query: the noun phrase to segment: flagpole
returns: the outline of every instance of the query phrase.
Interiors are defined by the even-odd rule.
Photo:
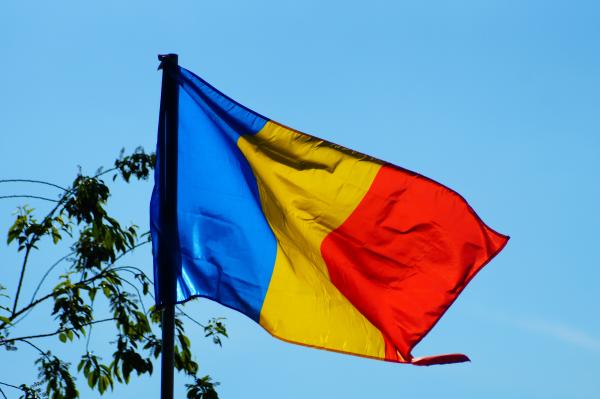
[[[177,201],[177,160],[178,138],[178,96],[179,86],[175,77],[177,73],[178,63],[178,54],[167,54],[158,56],[162,70],[161,109],[163,121],[159,138],[162,142],[160,158],[162,162],[162,168],[161,181],[163,197],[161,202],[163,206],[165,231],[163,235],[167,238],[161,246],[162,250],[160,255],[161,281],[165,293],[162,312],[161,399],[174,399],[174,349],[176,286],[177,270],[179,262],[176,256],[176,248],[178,235],[176,207]]]

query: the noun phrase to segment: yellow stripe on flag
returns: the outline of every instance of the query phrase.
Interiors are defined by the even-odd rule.
[[[261,310],[260,323],[265,329],[278,338],[301,344],[377,358],[385,358],[385,344],[381,334],[339,291],[330,281],[326,265],[321,255],[320,248],[323,239],[346,220],[367,192],[381,166],[380,162],[366,156],[297,132],[273,122],[268,122],[256,136],[240,136],[238,146],[249,162],[258,183],[262,208],[278,242],[277,254],[272,278]]]

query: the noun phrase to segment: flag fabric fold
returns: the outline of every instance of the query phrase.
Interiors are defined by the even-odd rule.
[[[177,178],[177,265],[169,265],[177,270],[177,301],[182,302],[194,297],[206,297],[245,314],[277,338],[302,345],[395,362],[425,365],[467,361],[467,356],[458,354],[413,358],[412,349],[432,328],[469,282],[507,243],[508,237],[489,229],[459,194],[424,176],[290,128],[264,117],[232,100],[186,69],[178,67],[175,78],[179,84],[179,112]],[[160,185],[156,184],[151,203],[151,227],[155,262],[156,300],[159,305],[164,302],[158,253],[162,242],[173,238],[164,236],[161,221]],[[159,174],[162,163],[158,158],[155,173]]]

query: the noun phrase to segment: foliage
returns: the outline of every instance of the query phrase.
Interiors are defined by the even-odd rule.
[[[7,244],[16,244],[16,250],[22,254],[23,261],[20,267],[20,276],[14,297],[9,297],[6,288],[0,284],[0,347],[9,350],[20,350],[22,346],[33,348],[40,355],[35,362],[38,369],[38,380],[27,384],[14,385],[7,382],[0,382],[0,395],[7,397],[1,387],[10,387],[20,391],[21,398],[71,399],[80,397],[71,363],[43,349],[37,341],[42,338],[55,337],[70,349],[80,348],[83,352],[75,371],[87,380],[88,386],[102,395],[117,384],[128,383],[133,375],[138,376],[153,373],[155,361],[159,358],[162,347],[161,339],[154,333],[160,326],[160,311],[151,306],[147,310],[145,304],[152,295],[150,289],[152,282],[142,269],[135,266],[120,264],[121,257],[150,242],[149,232],[141,234],[137,225],[125,226],[108,213],[107,204],[111,195],[109,186],[103,179],[112,174],[112,182],[120,178],[125,182],[148,179],[156,162],[154,154],[148,154],[139,148],[127,157],[122,152],[112,168],[89,176],[79,173],[69,188],[63,188],[53,183],[33,180],[5,180],[0,182],[21,182],[43,184],[62,190],[58,200],[26,195],[22,197],[46,199],[55,205],[42,219],[37,217],[34,209],[26,205],[17,208],[14,224],[8,229]],[[187,385],[187,398],[218,398],[215,388],[218,384],[208,376],[198,377],[199,366],[192,356],[191,343],[185,332],[182,316],[190,317],[179,308],[175,320],[176,331],[175,368],[192,378],[193,383]],[[69,253],[47,269],[33,297],[29,302],[19,303],[30,255],[44,239],[69,249]],[[50,331],[12,337],[18,323],[38,307],[47,303],[52,303],[51,317],[55,328]],[[91,349],[89,336],[94,325],[100,323],[113,323],[113,343],[114,351],[106,361]],[[221,318],[213,318],[205,325],[198,323],[215,344],[222,345],[221,338],[228,336]],[[42,283],[59,264],[66,265],[66,272],[59,276],[53,289],[44,295],[37,295]],[[97,316],[101,311],[109,311],[109,315]]]
[[[186,384],[186,388],[188,389],[187,398],[190,399],[202,398],[205,399],[216,399],[219,397],[214,389],[214,387],[220,384],[216,382],[212,382],[210,376],[203,376],[205,377],[195,379],[194,384]]]

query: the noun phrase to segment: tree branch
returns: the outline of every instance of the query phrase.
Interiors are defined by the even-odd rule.
[[[93,176],[93,178],[97,178],[104,175],[112,172],[119,169],[117,167],[113,167],[106,170],[102,171],[99,173]]]
[[[17,389],[21,390],[20,389],[19,387],[8,383],[0,382],[0,385],[2,385],[16,389]]]
[[[27,340],[32,339],[48,337],[56,335],[64,332],[76,330],[79,328],[71,327],[69,328],[63,328],[55,331],[51,333],[41,334],[19,337],[0,340],[0,345],[12,342],[19,341],[27,342]],[[115,320],[115,318],[109,318],[105,319],[97,320],[91,322],[82,324],[82,327],[109,321]]]
[[[93,277],[80,281],[74,284],[77,286],[86,284],[96,280],[104,275],[104,273],[110,269],[121,258],[132,251],[140,247],[149,243],[148,241],[136,244],[132,247],[118,256],[115,261],[110,264]],[[20,315],[56,294],[54,291],[32,302],[28,305],[21,309],[13,313],[9,318],[8,322],[4,322],[0,323],[0,330]]]
[[[0,324],[0,330],[8,324],[18,316],[28,310],[34,307],[40,303],[52,297],[60,291],[56,291],[58,292],[53,292],[46,295],[30,303],[30,304],[16,312],[9,318],[9,322],[4,322]],[[106,269],[96,275],[88,279],[80,281],[74,284],[74,286],[84,285],[97,279],[103,276]]]
[[[15,314],[18,303],[18,301],[20,294],[24,277],[24,275],[28,259],[30,253],[32,248],[31,243],[26,246],[26,250],[21,271],[18,285],[13,305],[13,307],[11,315],[11,319],[14,319]]]
[[[77,189],[73,187],[68,190],[66,190],[61,187],[56,185],[58,187],[66,191],[59,201],[40,196],[24,195],[16,195],[0,196],[0,199],[11,198],[35,198],[55,202],[56,206],[44,217],[42,224],[52,216],[71,194]],[[19,282],[11,316],[9,320],[13,321],[18,312],[20,315],[23,311],[16,312],[17,303],[22,285],[27,259],[31,249],[29,246],[27,250],[22,268]],[[119,168],[114,167],[96,174],[93,178],[97,178],[118,169]],[[141,245],[137,245],[122,254],[123,255],[138,247]],[[32,182],[40,182],[45,185],[48,182],[36,181],[32,180]],[[0,324],[0,329],[8,323],[4,323]],[[18,179],[13,179],[5,181],[15,181]],[[31,308],[32,303],[26,308]],[[38,237],[37,235],[33,240],[35,241]],[[51,182],[47,184],[53,185]],[[118,257],[115,261],[120,258]]]
[[[14,320],[16,313],[15,313],[17,305],[18,298],[21,288],[27,261],[28,256],[32,246],[28,246],[23,265],[21,271],[20,279],[14,304],[12,314],[10,318],[10,321]],[[66,198],[71,190],[67,192],[61,197],[60,201],[54,201],[58,203],[44,218],[42,225],[49,219],[50,219]],[[31,239],[30,243],[34,243],[41,236],[37,235]],[[4,327],[7,323],[5,322],[0,325],[0,329]],[[32,307],[30,302],[29,308]]]
[[[73,255],[74,253],[75,252],[71,252],[61,258],[48,268],[43,277],[42,277],[35,290],[31,297],[30,304],[34,302],[35,298],[41,287],[41,286],[52,270],[59,264],[64,260]],[[15,325],[21,321],[27,316],[29,312],[26,312],[28,313],[22,315],[19,319],[14,321],[11,325]],[[29,309],[30,312],[33,309]]]
[[[12,315],[9,318],[8,322],[4,322],[0,324],[0,330],[3,329],[6,325],[11,323],[16,317],[40,303],[53,296],[54,294],[55,293],[51,293],[35,301],[30,303],[30,304],[16,312]]]

